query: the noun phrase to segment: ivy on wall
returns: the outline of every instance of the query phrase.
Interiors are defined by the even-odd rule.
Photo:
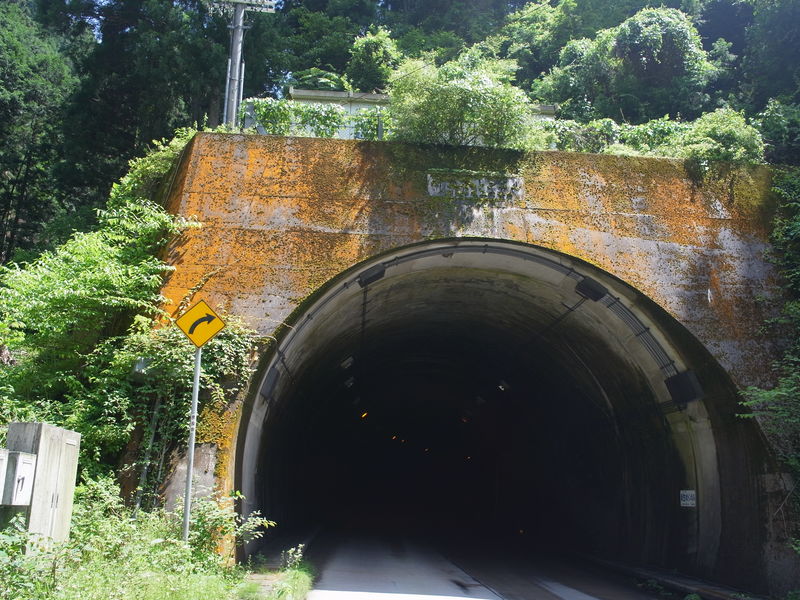
[[[284,99],[261,98],[247,100],[244,104],[244,121],[248,116],[253,118],[255,126],[260,126],[267,135],[274,135],[327,138],[337,137],[339,133],[352,131],[355,138],[366,140],[391,139],[392,121],[388,111],[381,108],[364,108],[352,115],[347,113],[341,105],[321,103],[307,104]],[[252,113],[248,114],[251,106]]]
[[[167,213],[157,201],[158,193],[185,146],[197,131],[182,128],[172,140],[157,142],[146,156],[131,162],[129,173],[113,187],[106,209],[99,211],[99,225],[94,231],[74,234],[66,243],[29,263],[0,268],[0,424],[16,420],[42,420],[78,431],[83,435],[80,465],[85,478],[113,471],[133,433],[157,423],[156,447],[141,449],[149,456],[138,459],[163,463],[164,455],[184,438],[191,391],[193,346],[173,327],[153,327],[167,318],[160,292],[164,275],[173,269],[156,256],[160,249],[187,228],[200,225]],[[214,398],[231,397],[248,377],[253,333],[232,318],[228,327],[208,345],[202,381],[207,394]],[[156,405],[160,416],[153,419]]]

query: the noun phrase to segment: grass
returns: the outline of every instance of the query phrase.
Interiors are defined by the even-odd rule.
[[[314,572],[307,563],[303,562],[294,566],[284,568],[278,571],[256,574],[257,580],[250,580],[238,587],[236,594],[236,600],[304,600],[312,589],[314,577]]]
[[[304,600],[311,590],[313,585],[314,575],[312,569],[305,563],[301,563],[300,565],[282,570],[281,577],[273,588],[271,594],[267,596],[267,600]]]

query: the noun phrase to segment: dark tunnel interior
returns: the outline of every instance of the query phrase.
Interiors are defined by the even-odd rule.
[[[351,293],[349,301],[320,321],[276,393],[263,429],[258,475],[259,505],[285,527],[336,527],[390,528],[446,536],[462,534],[498,538],[533,547],[541,545],[667,564],[685,548],[688,523],[671,498],[684,483],[685,471],[644,369],[587,305],[592,302],[571,290],[503,272],[461,268],[427,270],[385,279]]]

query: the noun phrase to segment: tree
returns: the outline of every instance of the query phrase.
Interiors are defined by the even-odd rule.
[[[425,60],[411,59],[403,63],[391,80],[389,91],[392,100],[391,113],[395,120],[394,131],[395,139],[415,142],[457,145],[479,145],[499,147],[521,147],[525,141],[525,134],[531,115],[529,100],[522,91],[511,84],[516,65],[511,61],[486,59],[475,52],[468,52],[438,68]]]
[[[679,138],[679,155],[693,160],[702,166],[714,161],[723,161],[737,163],[758,163],[764,160],[764,145],[761,135],[757,129],[748,123],[743,115],[731,109],[719,109],[713,112],[704,114],[687,128]]]
[[[757,115],[758,125],[767,145],[767,155],[769,162],[800,165],[800,104],[784,103],[771,98],[762,112]]]
[[[70,142],[65,148],[66,161],[70,166],[64,181],[94,207],[100,206],[113,182],[122,176],[130,159],[143,153],[153,140],[167,136],[178,127],[201,122],[208,116],[213,125],[219,116],[224,87],[228,39],[227,20],[222,16],[212,16],[202,0],[184,0],[180,2],[164,2],[160,0],[93,0],[91,7],[83,7],[96,16],[99,39],[81,66],[86,75],[72,105],[65,134]]]
[[[581,119],[605,117],[641,122],[668,114],[692,117],[699,114],[710,100],[704,89],[716,71],[702,46],[699,34],[686,15],[676,9],[644,9],[616,27],[599,32],[594,40],[583,39],[569,42],[561,51],[558,66],[535,83],[533,92],[548,101],[562,103],[562,108],[568,116]]]
[[[752,110],[761,110],[770,98],[784,97],[789,102],[800,101],[800,16],[800,0],[751,0],[754,9],[753,22],[747,31],[747,44],[744,60],[745,91],[748,95]]]
[[[0,4],[0,261],[5,262],[11,258],[16,248],[30,247],[35,243],[42,224],[58,210],[60,200],[54,174],[63,116],[62,108],[76,81],[70,64],[59,51],[56,42],[41,31],[21,5],[14,3]]]
[[[386,14],[386,22],[393,31],[405,32],[407,28],[418,28],[423,34],[428,35],[446,31],[450,32],[467,43],[474,43],[483,39],[501,24],[508,12],[525,4],[524,0],[402,0],[385,2]]]
[[[383,28],[378,29],[356,39],[351,50],[351,57],[347,67],[347,74],[356,89],[363,92],[371,92],[384,89],[388,83],[391,72],[398,67],[401,56],[394,41],[391,39],[389,31]]]
[[[287,16],[293,33],[288,42],[288,47],[294,56],[292,71],[298,71],[315,67],[344,74],[349,59],[353,42],[361,30],[360,26],[347,16],[340,14],[329,14],[323,11],[315,12],[304,5],[292,9]]]
[[[510,15],[506,24],[498,34],[486,41],[488,45],[495,48],[500,55],[517,60],[520,66],[518,78],[523,87],[529,87],[532,81],[545,71],[554,66],[558,59],[560,49],[573,37],[573,32],[562,8],[563,3],[557,7],[544,0],[528,3],[520,10]]]

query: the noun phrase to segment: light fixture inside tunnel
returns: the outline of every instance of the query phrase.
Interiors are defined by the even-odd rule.
[[[673,402],[681,411],[689,403],[702,399],[704,395],[701,385],[694,371],[689,370],[677,374],[670,377],[665,380],[665,384],[671,396]]]
[[[358,277],[358,282],[361,288],[362,288],[383,278],[385,274],[386,268],[384,264],[378,264],[362,272]]]
[[[598,301],[608,294],[607,288],[592,278],[585,277],[576,284],[575,290],[578,294],[588,299],[596,302]]]

